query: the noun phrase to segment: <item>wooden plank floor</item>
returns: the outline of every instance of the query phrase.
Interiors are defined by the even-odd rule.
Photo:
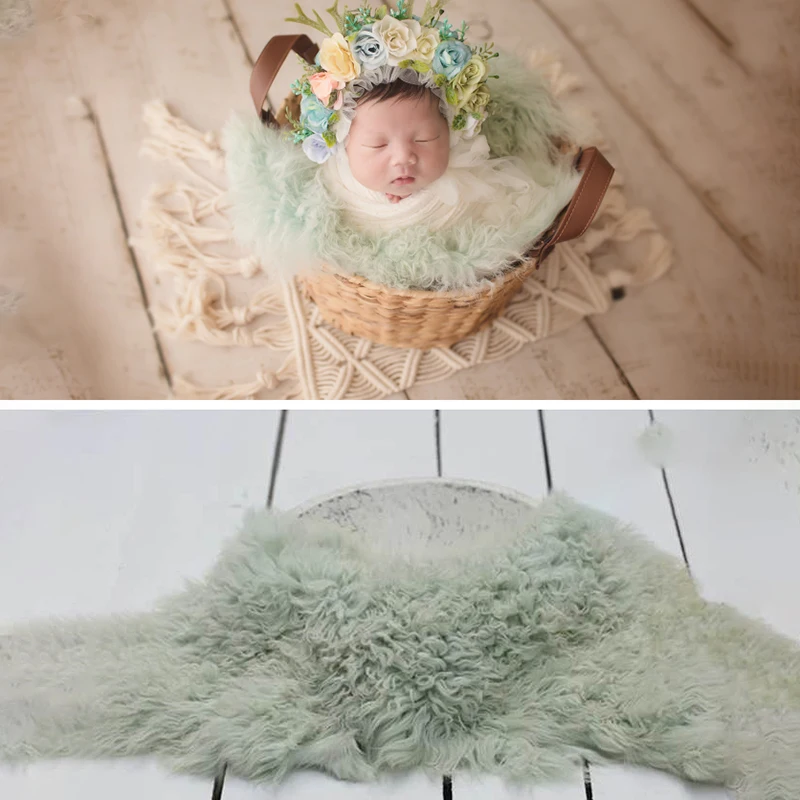
[[[555,487],[634,524],[660,549],[685,560],[704,598],[728,603],[800,641],[797,580],[800,465],[786,457],[789,443],[800,444],[800,414],[785,412],[657,412],[673,435],[672,454],[665,473],[647,459],[636,439],[651,424],[648,412],[410,411],[169,412],[80,413],[9,410],[0,414],[0,449],[11,456],[0,461],[0,629],[27,618],[149,609],[157,598],[180,588],[186,578],[199,578],[213,562],[223,540],[234,533],[245,508],[269,504],[286,509],[352,484],[392,478],[443,476],[505,485],[538,499]],[[121,799],[208,800],[211,782],[170,775],[149,760],[100,762],[59,761],[0,772],[0,795],[18,800],[98,800],[112,795]],[[432,800],[442,796],[442,784],[414,774],[393,786],[353,785],[305,771],[274,791],[227,776],[221,800],[309,800],[323,796],[340,800],[394,800],[411,796]],[[728,794],[714,787],[699,787],[654,771],[623,766],[598,768],[588,764],[588,778],[594,800],[633,800],[654,795],[661,800],[723,800]],[[535,800],[583,800],[587,795],[583,774],[577,770],[573,781],[515,794],[499,780],[453,775],[452,790],[455,800],[531,798]]]
[[[463,372],[446,381],[407,392],[410,399],[645,398],[795,398],[800,396],[800,228],[800,162],[797,158],[800,8],[793,0],[772,0],[756,5],[743,0],[499,0],[488,11],[480,0],[451,0],[449,14],[472,21],[475,36],[522,53],[534,45],[551,47],[586,85],[580,102],[596,114],[608,141],[608,155],[625,178],[631,203],[647,206],[676,248],[676,266],[664,280],[630,295],[608,312],[556,337],[528,347],[509,360]],[[250,381],[258,369],[277,369],[284,356],[262,349],[223,349],[152,335],[146,306],[170,296],[147,260],[126,245],[149,187],[166,176],[165,168],[137,155],[143,135],[142,103],[159,97],[197,128],[219,130],[232,110],[250,112],[247,85],[251,62],[272,34],[303,29],[282,19],[294,13],[292,0],[116,0],[63,0],[61,19],[46,19],[30,36],[0,45],[0,89],[7,100],[0,109],[0,208],[0,398],[163,398],[174,374],[187,375],[203,386]],[[276,84],[276,101],[288,88],[290,67]],[[627,256],[614,250],[601,257],[607,262]]]

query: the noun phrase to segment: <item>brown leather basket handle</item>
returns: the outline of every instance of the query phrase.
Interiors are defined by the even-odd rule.
[[[580,151],[576,160],[576,167],[583,175],[570,203],[564,211],[554,231],[545,241],[544,246],[549,250],[558,243],[579,237],[586,231],[594,218],[605,195],[615,170],[595,146]]]
[[[257,113],[262,121],[269,124],[275,123],[269,110],[264,108],[268,93],[280,69],[290,52],[294,51],[312,65],[320,48],[306,35],[298,35],[281,35],[272,37],[262,51],[255,63],[250,77],[250,91]]]

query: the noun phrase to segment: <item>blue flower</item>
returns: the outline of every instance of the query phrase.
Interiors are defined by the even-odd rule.
[[[320,134],[315,134],[303,140],[302,148],[307,157],[314,162],[318,164],[322,164],[332,155],[336,148],[336,145],[331,149]]]
[[[432,66],[435,73],[442,74],[450,81],[460,73],[472,57],[472,51],[468,46],[457,40],[446,40],[437,47],[432,62]]]
[[[309,95],[304,95],[301,102],[301,113],[300,120],[307,128],[315,133],[320,134],[326,131],[328,127],[328,121],[333,112],[332,110],[326,108],[314,94]]]
[[[388,57],[388,52],[386,47],[384,41],[372,32],[372,24],[361,29],[352,45],[352,50],[356,58],[365,70],[373,70],[387,63]]]

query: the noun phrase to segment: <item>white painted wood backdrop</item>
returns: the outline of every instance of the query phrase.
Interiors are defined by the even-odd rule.
[[[800,600],[795,573],[800,546],[800,413],[659,412],[656,417],[674,433],[673,455],[665,475],[644,456],[636,438],[650,423],[647,411],[551,412],[522,411],[410,411],[102,411],[5,411],[0,414],[0,627],[33,617],[148,608],[157,597],[180,587],[185,577],[199,577],[213,561],[223,539],[233,533],[245,507],[266,505],[271,493],[275,507],[288,508],[313,497],[360,481],[442,475],[500,483],[537,497],[547,493],[549,484],[636,524],[658,546],[681,558],[682,543],[693,575],[707,599],[724,600],[800,640]],[[0,797],[16,800],[97,800],[111,796],[123,800],[208,800],[211,782],[169,775],[151,761],[54,762],[17,769],[0,768]],[[377,800],[413,796],[422,800],[442,798],[442,784],[415,775],[391,788],[345,784],[311,772],[296,775],[278,792],[227,778],[222,800],[292,799]],[[722,790],[692,786],[658,772],[622,767],[590,769],[593,800],[706,800],[726,798]],[[473,781],[456,775],[452,787],[455,800],[504,799],[514,796],[497,780]],[[581,774],[571,782],[526,793],[537,800],[581,800],[587,796]]]

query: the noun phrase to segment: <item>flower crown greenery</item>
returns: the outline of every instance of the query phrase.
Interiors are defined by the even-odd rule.
[[[497,76],[488,74],[489,61],[499,55],[493,51],[494,44],[471,47],[465,41],[468,26],[465,22],[456,30],[444,16],[444,0],[427,1],[421,17],[413,14],[414,0],[399,0],[394,11],[383,5],[375,9],[365,5],[353,11],[346,9],[340,14],[336,0],[327,12],[336,23],[337,31],[332,31],[314,10],[314,21],[296,4],[298,16],[285,20],[311,26],[325,35],[314,65],[303,62],[305,75],[292,84],[293,94],[302,96],[299,121],[286,114],[293,128],[293,142],[301,143],[307,156],[317,163],[322,163],[331,155],[337,144],[336,125],[341,121],[343,104],[353,81],[385,66],[413,69],[420,77],[420,83],[440,88],[453,112],[451,127],[468,138],[477,134],[486,117],[490,96],[487,86],[488,78]]]

